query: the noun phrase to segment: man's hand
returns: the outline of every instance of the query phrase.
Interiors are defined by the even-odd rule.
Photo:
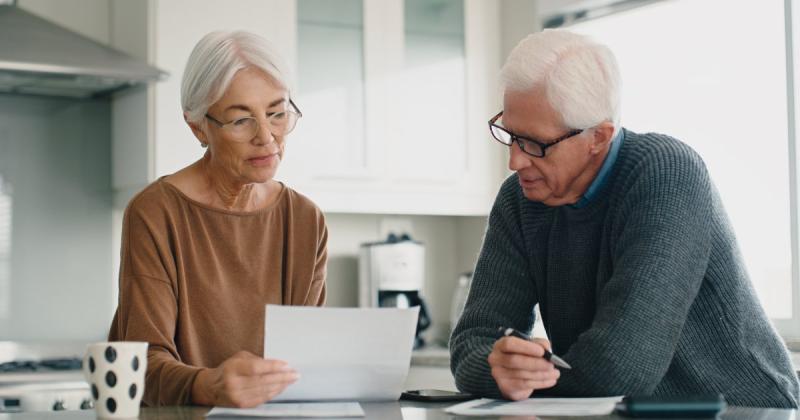
[[[550,350],[550,342],[544,339],[537,338],[530,341],[514,337],[503,337],[496,342],[488,359],[492,375],[504,397],[511,400],[520,400],[528,398],[537,389],[543,389],[553,387],[560,376],[560,371],[550,362],[543,358],[545,348]]]
[[[192,388],[192,401],[196,404],[212,406],[225,406],[243,408],[254,407],[272,399],[298,379],[298,374],[282,361],[262,358],[245,351],[241,351],[228,359],[216,368],[203,370],[198,374]]]

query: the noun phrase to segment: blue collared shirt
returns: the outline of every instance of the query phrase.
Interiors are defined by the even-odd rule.
[[[579,201],[569,206],[578,209],[583,208],[591,202],[607,181],[607,179],[611,172],[624,139],[624,130],[620,129],[616,136],[612,139],[612,143],[609,151],[597,175],[584,194]]]

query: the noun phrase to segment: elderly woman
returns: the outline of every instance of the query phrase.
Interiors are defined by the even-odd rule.
[[[201,146],[208,149],[200,160],[173,174],[158,179],[131,200],[124,216],[121,257],[119,302],[108,339],[150,342],[144,401],[148,405],[198,404],[251,407],[272,399],[298,378],[296,373],[282,361],[263,358],[263,329],[265,304],[322,305],[325,299],[325,282],[327,230],[322,212],[308,199],[273,178],[284,155],[286,137],[302,115],[290,97],[283,64],[262,38],[246,32],[213,32],[201,39],[190,55],[182,82],[181,97],[184,119]]]

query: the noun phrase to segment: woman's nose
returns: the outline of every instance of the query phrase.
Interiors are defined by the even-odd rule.
[[[264,120],[258,122],[258,129],[254,138],[253,139],[254,142],[259,145],[272,143],[272,142],[276,141],[276,137],[272,132],[269,120]]]

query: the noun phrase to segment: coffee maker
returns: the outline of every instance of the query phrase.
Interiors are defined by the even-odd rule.
[[[419,316],[416,331],[414,348],[422,347],[424,343],[421,333],[430,326],[431,322],[427,308],[421,294],[424,281],[425,262],[425,250],[423,244],[413,240],[406,234],[399,236],[390,234],[385,241],[362,244],[360,248],[359,263],[359,307],[386,307],[407,308],[419,306]]]

